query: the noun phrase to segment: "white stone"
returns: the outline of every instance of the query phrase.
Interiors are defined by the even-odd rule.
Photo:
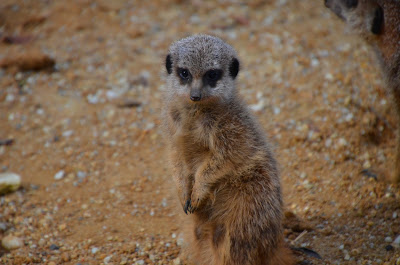
[[[398,236],[397,236],[395,240],[394,240],[392,244],[395,246],[393,247],[400,248],[400,235]]]
[[[112,255],[111,255],[109,257],[108,255],[105,259],[104,257],[103,261],[106,265],[107,264],[109,263],[112,257]]]
[[[54,176],[54,179],[57,180],[59,180],[63,178],[65,174],[64,170],[62,170],[58,171]]]
[[[15,191],[20,187],[21,183],[21,177],[18,175],[14,173],[1,173],[0,176],[0,194],[4,194]]]
[[[62,134],[63,137],[71,137],[69,136],[73,135],[74,131],[72,130],[66,130],[68,131],[64,131]]]
[[[265,105],[263,100],[261,100],[256,104],[250,105],[249,107],[252,111],[256,112],[260,111],[264,109],[264,105]]]
[[[94,254],[98,252],[99,250],[100,249],[96,247],[92,247],[91,249],[91,253]]]
[[[38,241],[38,245],[42,247],[43,246],[46,244],[46,240],[43,238],[42,238]]]
[[[344,138],[340,138],[338,141],[338,144],[340,147],[347,146],[348,143],[347,142]]]
[[[18,249],[24,245],[23,240],[17,237],[9,235],[9,236],[4,237],[1,242],[3,247],[8,250]]]
[[[325,79],[329,81],[333,81],[334,80],[334,76],[330,73],[326,73],[328,74],[325,74]]]
[[[280,114],[281,112],[280,108],[278,107],[273,107],[273,113],[276,115]]]

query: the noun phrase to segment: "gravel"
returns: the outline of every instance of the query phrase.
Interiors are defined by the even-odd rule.
[[[173,264],[184,261],[179,256],[183,241],[180,227],[187,216],[182,213],[173,185],[161,127],[160,111],[163,101],[165,71],[163,61],[170,43],[187,35],[200,32],[218,35],[232,44],[238,53],[241,64],[237,87],[267,133],[279,163],[285,210],[289,210],[306,224],[301,226],[292,224],[285,227],[285,240],[296,247],[305,246],[319,253],[324,259],[323,264],[400,264],[399,228],[400,189],[388,181],[393,168],[396,119],[376,60],[371,49],[360,39],[344,33],[343,23],[324,7],[323,1],[192,1],[190,5],[182,1],[144,1],[139,4],[128,1],[30,1],[4,0],[4,35],[27,35],[35,37],[25,45],[0,43],[0,60],[6,55],[11,57],[29,49],[39,49],[56,60],[55,71],[20,71],[16,69],[0,69],[0,109],[1,139],[14,139],[13,145],[0,145],[0,168],[2,172],[18,172],[23,178],[23,185],[17,191],[0,196],[0,223],[6,223],[4,230],[0,225],[0,239],[10,235],[23,239],[23,246],[8,252],[1,252],[0,264],[136,264]],[[301,261],[319,264],[310,257],[298,257]],[[311,228],[300,239],[301,227]],[[41,14],[46,14],[39,24],[33,23]],[[50,250],[52,243],[61,249]],[[387,245],[393,246],[393,250],[385,251]]]

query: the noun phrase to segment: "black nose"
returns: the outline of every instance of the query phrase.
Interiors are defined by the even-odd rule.
[[[198,101],[202,98],[199,96],[190,96],[190,99],[193,101]]]

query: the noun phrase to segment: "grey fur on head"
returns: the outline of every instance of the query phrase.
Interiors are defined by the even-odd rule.
[[[213,36],[200,34],[191,36],[180,40],[174,43],[170,46],[165,65],[167,70],[168,76],[167,84],[175,89],[176,95],[182,95],[187,94],[190,90],[190,96],[188,95],[192,101],[201,101],[208,98],[227,98],[233,91],[235,87],[235,79],[239,71],[239,63],[235,50],[229,45],[219,38]]]

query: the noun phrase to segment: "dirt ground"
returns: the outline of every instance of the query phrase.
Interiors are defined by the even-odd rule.
[[[11,234],[23,240],[24,246],[14,250],[0,249],[0,264],[180,264],[180,220],[186,216],[178,206],[164,149],[163,136],[160,125],[165,55],[171,42],[195,33],[207,33],[219,36],[234,46],[242,60],[238,88],[270,136],[280,164],[286,210],[285,237],[290,245],[315,250],[323,259],[297,253],[300,264],[400,264],[400,250],[391,244],[400,234],[400,188],[389,181],[394,165],[396,119],[375,58],[370,48],[360,39],[347,34],[344,25],[324,7],[323,1],[290,0],[246,1],[105,1],[76,0],[68,1],[28,0],[22,1],[0,0],[0,107],[0,140],[13,139],[13,144],[0,146],[0,172],[14,172],[22,177],[23,187],[16,192],[0,197],[0,239]]]

